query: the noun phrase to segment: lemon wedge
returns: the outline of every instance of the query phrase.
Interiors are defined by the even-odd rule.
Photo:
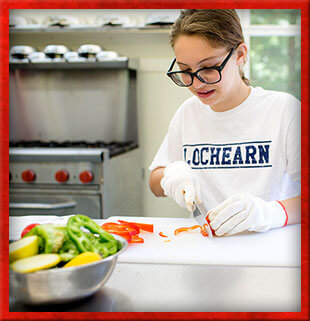
[[[65,263],[64,267],[69,267],[81,265],[91,263],[102,259],[102,258],[99,254],[92,252],[83,252],[75,257],[66,264]]]
[[[43,269],[46,269],[54,266],[58,264],[61,260],[59,255],[57,254],[41,254],[37,255],[21,259],[14,261],[11,265],[12,270],[16,272],[23,273],[28,273]]]
[[[9,244],[9,261],[12,262],[16,260],[24,258],[38,254],[39,248],[39,239],[37,235],[35,235],[31,236],[25,237]]]

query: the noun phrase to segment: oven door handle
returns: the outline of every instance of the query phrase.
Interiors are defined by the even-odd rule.
[[[9,208],[12,209],[31,209],[48,210],[52,210],[68,208],[74,207],[78,204],[74,201],[65,201],[67,202],[51,203],[9,203]]]

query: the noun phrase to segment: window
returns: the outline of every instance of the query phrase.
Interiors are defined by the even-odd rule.
[[[278,10],[272,9],[256,9],[250,11],[250,20],[251,24],[256,25],[266,24],[275,25],[273,24],[279,25],[283,25],[283,26],[287,25],[292,24],[292,25],[299,24],[300,16],[300,10],[284,9],[283,10],[277,9]]]
[[[300,10],[268,9],[265,10],[257,9],[252,10],[238,10],[239,17],[240,16],[244,31],[245,40],[249,48],[249,55],[245,70],[246,76],[249,77],[253,86],[260,86],[266,89],[276,90],[288,92],[300,99],[301,54],[300,21]]]

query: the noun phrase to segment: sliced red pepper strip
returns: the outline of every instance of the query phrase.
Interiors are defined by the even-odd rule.
[[[211,212],[207,214],[205,218],[209,225],[210,227],[210,222],[209,215]]]
[[[182,232],[194,230],[194,229],[199,228],[202,230],[202,227],[199,225],[193,225],[195,226],[187,227],[181,227],[177,229],[174,231],[174,235],[176,235]]]
[[[127,231],[130,235],[134,235],[139,234],[140,231],[139,228],[135,227],[134,225],[126,224],[120,224],[112,222],[107,222],[100,226],[104,229],[110,229],[122,231]]]
[[[102,227],[106,232],[114,234],[121,236],[127,240],[129,242],[130,242],[132,237],[129,232],[124,230],[120,230],[116,228],[110,227],[112,228]]]
[[[208,231],[207,227],[210,227],[210,228],[212,235],[214,235],[214,231],[212,229],[209,223],[207,225],[207,223],[203,225],[203,229],[202,229],[201,233],[205,236],[208,236],[208,232],[206,231]],[[203,233],[204,230],[205,235]]]
[[[162,237],[169,237],[167,235],[163,234],[163,232],[159,232],[159,235]]]
[[[110,233],[119,235],[123,237],[130,243],[144,243],[144,239],[138,236],[140,230],[135,224],[130,222],[120,221],[120,223],[111,222],[107,222],[102,225],[101,228]]]
[[[139,228],[139,229],[153,233],[154,229],[153,224],[141,223],[133,222],[129,222],[121,220],[118,220],[118,222],[123,223],[128,223],[133,224]]]
[[[137,232],[134,234],[138,234],[140,233],[140,229],[139,228],[135,223],[123,221],[122,220],[118,220],[118,221],[120,224],[120,225],[124,226],[128,229],[134,230]]]
[[[107,231],[107,232],[118,235],[124,238],[130,243],[132,239],[132,237],[129,233],[125,233],[112,231]]]
[[[153,224],[141,223],[135,223],[141,230],[146,231],[152,233],[153,233],[154,229],[154,228]]]
[[[102,228],[109,233],[117,234],[122,236],[125,235],[130,235],[130,233],[128,231],[122,230],[111,228]]]
[[[130,243],[144,243],[144,239],[136,235],[133,235],[131,240]]]
[[[208,233],[206,229],[204,228],[201,229],[201,234],[205,237],[209,236],[208,235]],[[204,225],[206,225],[205,223]]]
[[[120,224],[112,222],[108,222],[104,223],[101,227],[112,228],[116,227],[116,228],[120,226]]]
[[[136,223],[138,227],[142,230],[152,233],[154,232],[154,228],[153,224],[141,223]]]
[[[209,214],[212,212],[209,212],[206,216],[205,218],[208,224],[204,224],[203,227],[206,232],[206,236],[208,235],[207,231],[206,226],[209,226],[211,231],[212,235],[214,235],[214,232],[212,228],[211,227],[210,223]]]

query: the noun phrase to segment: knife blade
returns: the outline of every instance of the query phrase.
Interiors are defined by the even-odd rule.
[[[193,213],[195,219],[199,225],[204,226],[205,226],[206,229],[208,234],[208,237],[212,238],[213,236],[211,228],[209,224],[206,220],[204,215],[201,213],[203,213],[200,208],[198,204],[196,203],[195,202],[196,208]]]

